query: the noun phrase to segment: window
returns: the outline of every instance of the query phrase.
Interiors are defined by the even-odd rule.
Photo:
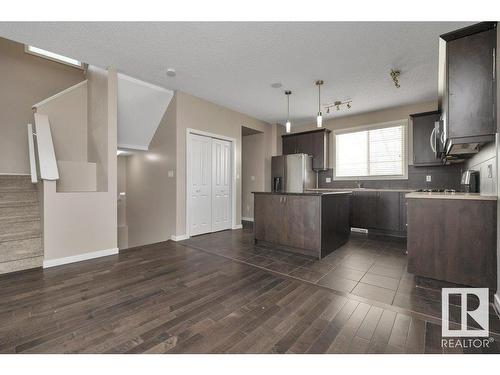
[[[396,122],[374,125],[356,129],[335,131],[335,179],[343,180],[354,179],[407,179],[407,120],[402,120]]]
[[[32,46],[26,44],[25,49],[26,52],[34,55],[52,60],[58,62],[68,65],[76,67],[83,68],[83,62],[61,55],[48,51]]]

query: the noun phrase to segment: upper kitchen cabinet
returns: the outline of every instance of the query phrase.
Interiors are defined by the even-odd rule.
[[[440,54],[442,70],[440,74],[442,83],[440,92],[444,123],[444,129],[445,153],[449,155],[470,154],[477,152],[478,146],[493,139],[496,131],[495,73],[496,67],[496,22],[484,22],[440,36],[445,45],[444,64],[442,60],[443,53]]]
[[[327,129],[320,129],[301,133],[287,134],[282,136],[282,149],[284,155],[290,154],[303,153],[313,156],[313,169],[318,170],[323,170],[328,168],[329,154],[329,136],[331,131]]]
[[[441,158],[437,157],[435,152],[433,149],[435,143],[433,137],[436,137],[435,125],[440,119],[440,111],[429,112],[409,115],[412,119],[413,129],[413,166],[420,166],[443,165]]]

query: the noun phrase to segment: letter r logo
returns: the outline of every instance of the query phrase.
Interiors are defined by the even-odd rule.
[[[488,288],[442,288],[442,337],[489,337],[488,303]],[[450,295],[456,295],[460,303],[460,308],[456,313],[460,312],[460,329],[450,329]],[[468,295],[476,295],[479,301],[479,306],[468,311]],[[469,329],[467,321],[470,316],[480,327],[480,329]]]

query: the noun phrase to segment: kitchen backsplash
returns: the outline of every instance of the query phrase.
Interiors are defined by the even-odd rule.
[[[408,179],[402,180],[359,180],[363,187],[368,188],[414,189],[451,189],[460,190],[460,184],[463,165],[428,167],[415,167],[409,164],[408,171]],[[354,188],[358,180],[338,181],[333,181],[333,169],[329,169],[325,171],[320,171],[318,175],[318,188]],[[431,182],[426,182],[426,176],[431,176]],[[330,178],[331,182],[327,183],[325,178]]]

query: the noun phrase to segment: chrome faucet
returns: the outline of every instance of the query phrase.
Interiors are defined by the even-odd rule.
[[[362,183],[360,181],[356,181],[356,184],[357,188],[362,188]]]

